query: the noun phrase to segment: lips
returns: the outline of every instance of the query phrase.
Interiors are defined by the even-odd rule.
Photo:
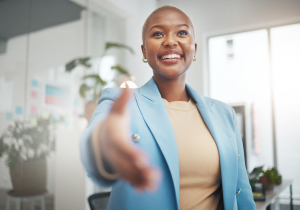
[[[175,50],[169,50],[165,51],[159,54],[158,57],[160,59],[170,59],[175,57],[173,56],[177,56],[174,58],[178,58],[183,57],[183,53],[179,52],[181,51]]]
[[[174,64],[180,61],[184,55],[184,54],[177,50],[168,50],[166,51],[165,51],[159,54],[158,57],[160,61],[166,64]]]

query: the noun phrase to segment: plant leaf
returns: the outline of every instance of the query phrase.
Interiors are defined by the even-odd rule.
[[[92,67],[91,66],[90,62],[89,64],[90,58],[91,57],[86,57],[84,58],[78,58],[73,60],[66,64],[65,69],[65,71],[70,72],[77,66],[80,65],[82,65],[88,68]]]
[[[89,89],[93,89],[85,84],[82,84],[80,87],[79,92],[82,98],[85,98],[86,94],[86,91],[91,90]]]
[[[86,78],[94,79],[95,80],[97,84],[101,84],[103,86],[107,84],[107,82],[101,79],[101,77],[97,74],[89,74],[91,75],[87,75],[82,78],[83,79],[88,79]]]
[[[120,65],[114,65],[116,66],[112,66],[111,69],[113,69],[117,70],[120,74],[124,74],[130,76],[129,72]]]
[[[129,50],[133,55],[134,53],[134,52],[132,48],[124,44],[111,42],[106,42],[105,50],[104,53],[111,48],[123,48]]]
[[[76,60],[73,60],[71,61],[65,65],[65,71],[67,72],[71,72],[76,66]]]

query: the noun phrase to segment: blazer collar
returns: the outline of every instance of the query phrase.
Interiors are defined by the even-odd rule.
[[[153,78],[153,76],[147,83],[140,88],[139,89],[139,93],[150,100],[154,102],[154,101],[161,100],[161,95],[155,82]],[[210,108],[212,104],[212,102],[207,104],[205,101],[203,96],[198,94],[195,90],[188,85],[186,83],[186,87],[189,94],[197,104],[199,106],[205,108]]]
[[[155,82],[153,78],[153,76],[147,83],[140,88],[139,89],[139,93],[151,101],[155,102],[153,101],[161,100],[161,95]]]

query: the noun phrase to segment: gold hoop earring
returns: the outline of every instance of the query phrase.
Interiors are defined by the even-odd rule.
[[[197,60],[197,56],[195,54],[193,61],[196,61]]]
[[[146,63],[148,62],[146,58],[144,57],[143,56],[142,60],[145,64]]]

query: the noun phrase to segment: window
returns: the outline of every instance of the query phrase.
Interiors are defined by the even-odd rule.
[[[284,179],[294,179],[293,192],[294,204],[299,203],[300,197],[300,131],[299,127],[300,123],[300,98],[299,94],[300,86],[300,64],[299,60],[300,50],[300,24],[290,25],[246,32],[213,37],[208,39],[209,92],[209,96],[222,101],[236,107],[241,105],[245,107],[245,134],[246,140],[244,145],[247,155],[247,168],[249,172],[256,166],[264,165],[266,167],[273,167],[274,163],[274,153],[277,158],[277,166]],[[273,103],[275,118],[276,142],[277,148],[275,152],[273,146],[272,123],[272,93],[274,98]],[[289,194],[287,189],[280,197],[282,203],[288,202]]]

